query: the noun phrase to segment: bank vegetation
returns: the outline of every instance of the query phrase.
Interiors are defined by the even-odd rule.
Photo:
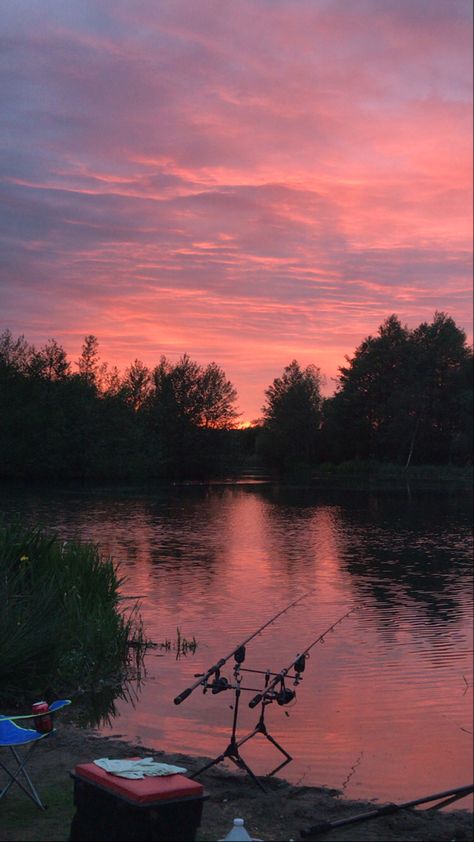
[[[108,682],[118,686],[134,672],[145,649],[146,643],[137,603],[124,603],[120,591],[124,581],[116,564],[109,557],[103,557],[95,545],[77,540],[62,541],[55,535],[17,524],[0,525],[0,702],[9,706],[38,698],[47,700],[96,689]]]
[[[473,465],[472,422],[473,411],[472,354],[464,333],[447,314],[436,312],[432,320],[410,330],[394,315],[387,317],[374,336],[367,336],[340,368],[333,396],[322,398],[323,376],[315,363],[304,367],[293,359],[266,389],[262,415],[249,429],[238,428],[237,391],[216,362],[202,366],[185,354],[174,364],[163,355],[156,366],[150,369],[137,358],[123,374],[101,362],[97,337],[86,336],[80,358],[73,364],[54,339],[38,349],[6,330],[0,336],[0,478],[26,480],[116,481],[121,482],[197,479],[234,475],[255,465],[279,476],[329,466],[352,465],[351,471],[364,473],[367,465],[392,465],[403,471],[422,465],[461,468]]]

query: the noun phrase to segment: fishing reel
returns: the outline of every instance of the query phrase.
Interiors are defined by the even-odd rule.
[[[220,670],[216,670],[214,673],[214,678],[212,682],[207,681],[203,682],[203,693],[205,694],[209,688],[214,696],[215,695],[228,689],[232,688],[232,686],[228,679],[220,675]],[[195,674],[195,678],[196,677],[204,676],[206,674]]]
[[[286,688],[284,684],[282,684],[281,689],[277,692],[276,697],[277,704],[280,706],[284,706],[290,703],[296,696],[296,691]]]
[[[284,706],[290,703],[296,696],[296,692],[285,686],[284,680],[282,678],[279,689],[270,691],[267,695],[263,697],[263,704],[270,704],[275,701],[276,701],[279,706]]]
[[[215,677],[212,683],[206,686],[211,690],[212,695],[215,695],[228,689],[231,688],[231,685],[227,678],[221,676],[219,671],[215,673]]]

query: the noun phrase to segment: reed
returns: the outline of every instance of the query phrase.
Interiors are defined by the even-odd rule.
[[[92,688],[99,682],[112,678],[116,681],[126,677],[139,663],[147,645],[137,602],[127,610],[121,607],[120,589],[124,582],[117,565],[109,558],[103,556],[95,545],[78,540],[64,541],[39,529],[29,529],[18,523],[0,526],[0,683],[0,699],[7,702],[39,695],[70,694]]]
[[[181,632],[180,628],[177,626],[176,633],[176,639],[173,641],[167,638],[159,644],[157,644],[160,649],[164,649],[166,651],[175,651],[177,659],[190,653],[194,654],[197,647],[197,642],[194,635],[193,635],[192,639],[186,638]]]

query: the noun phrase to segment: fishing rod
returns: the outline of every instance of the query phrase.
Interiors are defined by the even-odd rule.
[[[264,690],[256,695],[249,703],[249,708],[254,708],[261,702],[270,702],[276,700],[279,705],[284,705],[289,703],[296,696],[295,691],[285,688],[284,681],[290,670],[294,669],[296,675],[290,677],[295,679],[294,684],[297,685],[302,678],[302,674],[305,668],[305,663],[310,651],[317,643],[322,641],[328,633],[332,630],[357,609],[353,607],[330,626],[322,633],[302,652],[297,654],[296,658],[287,667],[276,673],[274,678],[266,684]],[[276,685],[280,685],[279,691],[275,692]]]
[[[245,661],[245,646],[268,626],[289,610],[308,596],[313,593],[315,589],[313,589],[292,602],[261,626],[236,647],[226,656],[221,659],[204,673],[199,675],[197,681],[174,698],[174,703],[177,705],[181,704],[198,686],[204,686],[205,691],[208,685],[207,682],[211,676],[215,676],[212,691],[214,694],[231,687],[226,679],[220,676],[220,671],[222,667],[230,658],[234,657],[238,666]]]
[[[300,837],[305,838],[312,837],[346,825],[362,822],[375,818],[392,814],[401,810],[411,808],[426,803],[443,799],[441,803],[429,808],[425,811],[420,811],[428,813],[438,809],[464,797],[474,791],[474,785],[470,784],[452,789],[398,804],[390,803],[379,808],[335,821],[324,821],[300,831]]]

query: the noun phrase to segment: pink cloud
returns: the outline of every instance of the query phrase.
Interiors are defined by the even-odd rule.
[[[293,357],[318,364],[331,380],[345,356],[392,311],[413,326],[443,308],[468,330],[471,297],[472,145],[470,6],[462,0],[448,5],[437,0],[364,0],[352,6],[339,0],[244,1],[223,13],[216,0],[99,4],[42,4],[41,12],[24,0],[22,10],[7,13],[4,40],[5,103],[8,128],[4,139],[2,269],[0,284],[4,325],[38,343],[53,335],[77,356],[84,333],[97,333],[104,357],[124,368],[137,355],[152,365],[162,352],[176,357],[185,351],[205,362],[215,358],[237,386],[245,417],[258,416],[266,386]]]

